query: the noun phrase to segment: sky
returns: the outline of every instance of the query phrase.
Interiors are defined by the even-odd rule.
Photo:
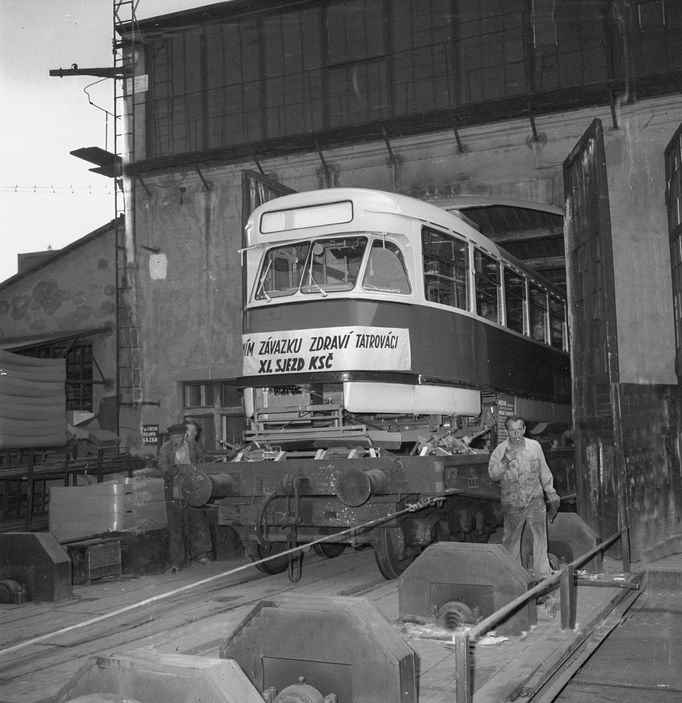
[[[113,0],[0,0],[0,156],[0,282],[17,273],[17,254],[64,247],[114,219],[115,205],[112,179],[89,172],[95,166],[70,154],[75,149],[94,145],[113,152],[113,131],[106,111],[113,111],[114,84],[112,79],[100,79],[94,76],[50,77],[49,70],[77,66],[82,67],[113,67]],[[138,19],[214,4],[214,0],[139,0],[136,11]]]

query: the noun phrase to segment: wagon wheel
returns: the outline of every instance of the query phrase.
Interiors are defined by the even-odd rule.
[[[382,575],[388,580],[396,578],[406,569],[415,558],[415,554],[407,550],[403,530],[397,526],[392,528],[382,528],[378,530],[378,537],[373,546],[377,565]]]
[[[271,542],[264,545],[257,544],[253,545],[253,551],[250,552],[251,559],[256,562],[267,557],[273,556],[287,549],[287,544],[280,542]],[[289,561],[289,555],[284,555],[265,562],[255,564],[256,568],[263,573],[270,575],[281,573],[288,569]]]
[[[330,559],[335,558],[341,555],[345,549],[346,545],[345,544],[337,543],[321,542],[313,545],[313,551],[320,556]]]

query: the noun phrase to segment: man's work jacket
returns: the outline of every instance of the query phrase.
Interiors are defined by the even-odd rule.
[[[491,456],[488,467],[489,475],[493,480],[501,482],[501,495],[502,505],[517,508],[527,506],[533,498],[542,497],[545,493],[550,501],[554,497],[558,497],[553,486],[553,477],[546,461],[541,445],[535,440],[524,437],[524,446],[511,464],[507,465],[502,461],[507,448],[511,446],[509,440],[505,440],[496,447]]]

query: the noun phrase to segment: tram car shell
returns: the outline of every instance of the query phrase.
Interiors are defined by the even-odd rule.
[[[496,490],[487,477],[487,452],[503,422],[500,412],[524,414],[530,427],[536,423],[560,431],[570,426],[570,385],[565,303],[561,292],[484,237],[466,218],[406,196],[362,189],[331,189],[280,197],[254,210],[246,229],[243,376],[239,379],[248,423],[244,447],[230,467],[234,495],[217,499],[221,523],[236,527],[256,558],[273,548],[324,539],[316,550],[330,555],[345,544],[373,544],[382,573],[395,577],[424,546],[437,537],[485,541],[501,522]],[[268,562],[264,571],[279,570],[284,562]],[[375,521],[379,524],[354,533],[353,528]]]
[[[384,417],[392,417],[391,428],[402,427],[401,445],[416,441],[408,429],[419,416],[474,417],[481,415],[481,393],[502,393],[536,402],[536,414],[544,421],[566,423],[571,402],[564,301],[559,292],[483,236],[462,217],[410,197],[359,189],[334,189],[282,197],[256,209],[248,224],[246,255],[248,301],[245,311],[243,345],[243,386],[246,412],[256,433],[286,423],[286,407],[298,414],[317,406],[339,406],[345,415],[368,416],[382,427]]]

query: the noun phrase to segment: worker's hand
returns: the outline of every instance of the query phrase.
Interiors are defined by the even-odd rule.
[[[561,501],[559,497],[556,494],[549,499],[550,506],[549,507],[548,514],[550,522],[553,522],[559,510],[560,505]]]
[[[503,458],[503,462],[507,468],[516,468],[518,464],[517,457],[520,453],[520,449],[512,448],[514,447],[508,446],[506,450]]]

